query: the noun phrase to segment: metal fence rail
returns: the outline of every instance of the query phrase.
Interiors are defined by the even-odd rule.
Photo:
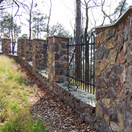
[[[45,41],[44,42],[44,46],[43,44],[44,52],[44,69],[47,69],[48,67],[48,40],[47,40]]]
[[[10,44],[10,54],[15,55],[17,55],[17,40],[12,40]]]
[[[78,40],[76,43],[76,39],[70,39],[69,43],[67,46],[67,59],[68,57],[67,63],[68,67],[67,68],[67,74],[66,74],[68,82],[68,89],[72,91],[78,90],[79,89],[84,90],[90,93],[95,94],[95,59],[95,38],[94,33],[89,34],[91,35],[87,35],[87,37],[82,36],[78,38]]]

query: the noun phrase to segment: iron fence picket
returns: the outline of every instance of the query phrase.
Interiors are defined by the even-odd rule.
[[[17,40],[11,40],[10,47],[10,54],[15,55],[17,55]]]
[[[93,94],[95,93],[95,58],[95,38],[94,33],[89,34],[91,35],[87,35],[87,41],[85,42],[84,36],[80,36],[79,39],[78,37],[79,43],[77,43],[76,44],[75,39],[70,39],[68,44],[67,47],[67,75],[66,73],[68,84],[68,89],[72,91],[76,90],[81,89]],[[79,67],[80,69],[77,68]]]
[[[44,69],[46,69],[47,68],[48,70],[48,40],[46,40],[43,45],[44,51],[45,52],[44,55],[45,53],[44,58]]]

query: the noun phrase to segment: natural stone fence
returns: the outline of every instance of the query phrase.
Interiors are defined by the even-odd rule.
[[[96,102],[97,100],[96,109],[96,118],[99,122],[98,126],[100,126],[100,130],[104,132],[106,131],[119,132],[132,132],[132,9],[130,8],[120,20],[116,23],[112,25],[104,27],[100,27],[96,28],[96,62],[95,67],[96,73]]]
[[[3,40],[2,38],[2,50],[3,54],[9,54],[11,50],[10,47],[11,40],[9,39],[4,38]]]
[[[89,123],[93,126],[95,125],[96,118],[95,117],[95,102],[84,97],[83,97],[75,91],[69,91],[67,88],[67,79],[66,75],[67,69],[67,45],[70,39],[62,37],[53,36],[48,38],[48,58],[47,55],[47,48],[44,46],[47,45],[47,41],[43,40],[35,39],[29,41],[28,39],[20,39],[18,40],[17,55],[17,60],[23,65],[33,74],[41,81],[45,88],[47,88],[53,91],[56,95],[73,109],[80,117],[82,119]],[[47,62],[44,61],[47,59],[48,61],[48,67],[46,69],[45,67],[45,63],[47,64]]]
[[[67,86],[67,78],[65,75],[67,71],[67,50],[68,38],[53,36],[48,38],[48,56],[47,53],[47,45],[47,41],[45,40],[34,39],[29,41],[28,39],[19,39],[17,53],[18,53],[17,60],[29,70],[33,74],[41,81],[44,87],[51,90],[62,100],[67,104],[79,115],[81,119],[98,129],[102,132],[132,132],[132,12],[132,8],[129,8],[125,14],[114,24],[108,26],[100,27],[95,28],[96,37],[95,68],[95,72],[96,76],[95,80],[96,90],[96,100],[84,97],[79,93],[75,91],[68,91]],[[2,39],[2,49],[4,54],[10,54],[10,39]],[[48,68],[44,66],[48,64]]]

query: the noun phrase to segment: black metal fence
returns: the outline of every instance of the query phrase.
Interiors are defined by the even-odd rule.
[[[47,69],[48,67],[48,40],[45,40],[44,43],[43,47],[44,49],[44,68]]]
[[[67,70],[67,74],[66,74],[68,82],[68,89],[72,91],[79,90],[77,89],[84,90],[90,93],[95,94],[95,38],[94,33],[92,33],[86,36],[83,36],[79,37],[76,41],[76,38],[72,39],[70,39],[69,43],[67,46],[67,63],[68,65]]]
[[[17,55],[17,40],[11,40],[10,47],[10,54],[15,55]]]

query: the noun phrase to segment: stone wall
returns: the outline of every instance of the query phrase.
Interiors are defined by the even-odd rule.
[[[69,40],[66,38],[53,36],[48,38],[48,42],[49,47],[48,52],[49,55],[48,60],[48,64],[49,72],[50,73],[46,74],[44,68],[40,69],[42,70],[35,69],[38,67],[34,67],[34,59],[39,59],[34,57],[37,55],[40,56],[40,52],[42,44],[44,41],[42,40],[40,40],[41,43],[37,43],[39,42],[39,40],[33,40],[33,68],[32,66],[29,62],[22,58],[20,59],[18,59],[22,65],[23,65],[33,74],[34,74],[43,85],[46,88],[50,90],[55,93],[58,97],[59,98],[72,108],[79,116],[81,119],[85,121],[92,126],[95,126],[96,121],[95,112],[95,103],[91,102],[94,101],[84,97],[76,91],[69,91],[67,88],[67,82],[66,84],[67,77],[65,76],[67,68],[67,46],[66,46]]]
[[[25,44],[25,59],[26,61],[30,61],[31,63],[32,59],[33,49],[32,43],[32,40],[27,40]]]
[[[25,57],[25,53],[26,55],[25,51],[26,45],[28,41],[27,39],[18,39],[17,53],[18,57]]]
[[[95,66],[96,76],[96,98],[97,102],[96,107],[96,113],[97,125],[101,132],[132,132],[132,13],[130,12],[127,16],[114,25],[112,26],[101,28],[96,28],[96,34],[97,32],[96,41],[96,62]]]
[[[95,101],[94,103],[88,98],[83,97],[84,95],[85,94],[82,95],[76,91],[69,91],[67,88],[67,82],[66,84],[67,79],[66,75],[67,69],[67,45],[69,41],[68,38],[58,37],[54,36],[48,38],[48,47],[49,45],[48,52],[48,75],[44,67],[44,57],[46,54],[45,50],[43,46],[44,42],[47,44],[44,40],[38,40],[36,39],[31,41],[33,47],[33,52],[29,50],[32,50],[29,46],[28,44],[28,40],[24,40],[22,39],[18,40],[18,56],[17,60],[24,66],[33,74],[34,74],[43,85],[47,89],[51,90],[62,100],[68,105],[79,115],[81,119],[94,126],[96,125],[95,106]],[[24,58],[29,58],[29,55],[32,55],[32,63],[26,59]]]
[[[66,81],[66,76],[65,76],[67,68],[67,46],[66,46],[69,40],[66,38],[59,37],[53,36],[54,37],[49,37],[48,40],[49,49],[48,54],[48,59],[49,75],[49,80],[51,80],[53,82],[60,82],[58,83],[62,82],[61,83],[65,81]]]
[[[44,48],[45,43],[46,45],[46,41],[38,39],[34,39],[33,41],[32,39],[33,49],[33,58],[32,56],[33,62],[33,68],[36,69],[43,69],[45,64],[44,59],[46,56],[46,50]]]
[[[2,52],[5,54],[10,54],[11,49],[10,48],[11,39],[2,39]]]

